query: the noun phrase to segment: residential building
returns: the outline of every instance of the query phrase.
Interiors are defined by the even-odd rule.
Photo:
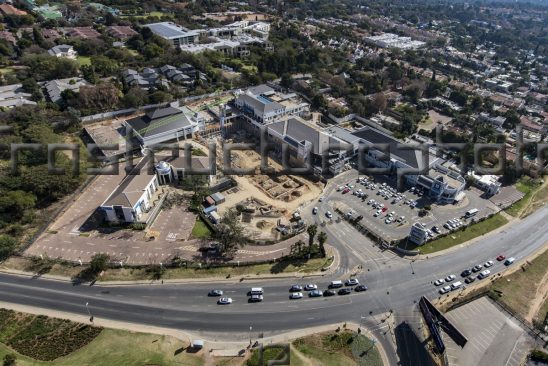
[[[5,16],[15,15],[16,16],[20,16],[27,15],[27,12],[24,11],[17,8],[10,4],[0,4],[0,13]]]
[[[76,27],[68,29],[67,33],[67,37],[75,38],[90,39],[95,39],[100,37],[101,35],[100,33],[91,27]]]
[[[122,72],[122,77],[126,85],[133,86],[138,86],[144,89],[148,89],[162,85],[168,87],[170,82],[186,86],[193,84],[197,77],[205,83],[207,83],[207,76],[188,64],[184,64],[180,69],[170,65],[165,65],[159,68],[146,68],[139,72],[132,69],[128,69]]]
[[[124,122],[133,129],[135,135],[141,146],[146,147],[175,140],[179,141],[180,138],[186,139],[186,138],[199,130],[199,124],[192,112],[186,108],[178,106],[176,102],[169,106],[153,110],[142,116],[133,118]]]
[[[21,84],[10,84],[12,85],[0,86],[0,108],[9,109],[23,105],[36,105],[36,102],[30,100],[31,94],[24,92]]]
[[[365,40],[370,43],[382,48],[395,48],[403,50],[416,49],[424,47],[426,43],[422,41],[412,40],[411,37],[404,37],[391,33],[384,33],[377,36],[366,37]]]
[[[49,49],[48,52],[51,56],[67,58],[69,59],[76,60],[77,56],[77,53],[71,45],[61,44],[63,45],[57,45]]]
[[[53,41],[59,38],[61,38],[61,35],[54,29],[49,29],[45,28],[43,29],[42,30],[42,34],[45,39],[51,40]]]
[[[124,40],[130,38],[135,35],[137,34],[137,32],[129,26],[122,26],[116,25],[118,26],[111,26],[107,27],[107,32],[111,37]]]
[[[282,119],[287,116],[305,116],[309,114],[310,110],[310,105],[302,100],[294,93],[284,93],[278,92],[271,87],[263,84],[255,87],[251,87],[237,97],[234,104],[241,110],[243,114],[249,121],[258,125],[268,124]]]
[[[9,42],[14,45],[17,43],[17,39],[15,37],[10,31],[0,31],[0,39],[7,40],[5,41]]]
[[[479,121],[488,123],[496,127],[502,127],[506,120],[506,118],[502,116],[493,116],[485,112],[481,112],[477,117]]]
[[[81,86],[90,85],[87,81],[81,78],[76,77],[74,78],[70,78],[47,81],[44,85],[45,90],[48,98],[51,102],[58,103],[63,100],[62,95],[63,91],[70,90],[78,92]]]
[[[417,245],[422,245],[427,241],[428,237],[426,229],[421,223],[416,222],[412,226],[410,233],[408,237],[408,240]]]

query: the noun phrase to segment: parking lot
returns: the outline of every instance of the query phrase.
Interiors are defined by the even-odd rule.
[[[506,313],[501,311],[488,297],[484,297],[444,314],[465,336],[468,340],[467,344],[462,348],[454,343],[450,338],[444,334],[444,341],[446,345],[449,365],[456,366],[495,365],[516,366],[521,365],[530,347],[528,337],[517,321],[509,317]]]
[[[463,218],[466,212],[474,208],[479,209],[475,219],[487,216],[499,210],[491,201],[480,198],[481,192],[474,190],[467,190],[465,199],[457,204],[439,205],[429,199],[423,192],[411,189],[399,193],[395,187],[395,182],[389,180],[382,176],[371,178],[359,176],[357,170],[344,175],[345,181],[337,180],[328,195],[328,200],[332,203],[333,207],[337,207],[348,216],[355,219],[359,218],[360,223],[376,234],[388,240],[398,240],[407,236],[413,223],[418,222],[423,223],[429,230],[435,226],[439,229],[438,233],[431,231],[432,238],[441,233],[456,229],[460,226],[467,224],[469,220]],[[449,226],[444,227],[446,222],[460,218],[460,222],[453,227]],[[430,210],[423,211],[422,208],[429,206]],[[422,210],[424,215],[420,216]]]

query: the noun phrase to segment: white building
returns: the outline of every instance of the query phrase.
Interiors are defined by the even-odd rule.
[[[246,118],[253,123],[262,125],[272,123],[280,120],[287,116],[304,116],[308,114],[310,110],[309,104],[301,101],[295,93],[284,94],[277,92],[272,88],[265,84],[249,88],[243,93],[239,95],[235,101],[236,106],[241,110]]]
[[[144,25],[149,28],[153,33],[169,41],[176,47],[183,45],[189,44],[193,44],[198,42],[200,33],[195,30],[190,30],[172,22],[161,22]]]
[[[48,52],[49,55],[57,57],[61,57],[69,59],[76,60],[77,56],[77,52],[74,50],[73,46],[69,45],[61,44],[63,45],[57,45],[49,49]]]
[[[417,49],[425,46],[427,44],[421,41],[413,40],[409,37],[404,37],[391,33],[384,33],[377,36],[372,36],[364,38],[369,42],[379,47],[384,48],[395,48],[405,50],[413,49]]]
[[[485,192],[490,196],[494,195],[500,192],[501,186],[500,180],[500,176],[492,175],[477,175],[473,170],[467,173],[469,177],[473,178],[474,184],[476,186]]]
[[[428,237],[426,229],[422,224],[417,222],[413,224],[410,233],[408,237],[408,240],[417,245],[422,245],[427,241]]]

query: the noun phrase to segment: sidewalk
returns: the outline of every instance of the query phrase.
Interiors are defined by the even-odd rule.
[[[233,278],[219,277],[188,278],[157,280],[139,280],[117,281],[101,281],[100,279],[92,286],[118,286],[141,285],[183,284],[196,283],[196,284],[213,282],[218,283],[240,283],[243,281],[251,281],[296,278],[305,278],[324,277],[334,274],[340,265],[340,256],[338,250],[331,246],[326,244],[326,248],[327,252],[335,257],[333,262],[326,271],[317,271],[309,273],[291,272],[279,274],[249,275],[238,276]],[[64,282],[72,282],[71,278],[63,276],[45,274],[38,276],[34,273],[11,269],[0,269],[0,273],[29,277],[33,277]]]
[[[192,341],[200,339],[205,340],[205,351],[210,353],[214,356],[220,357],[227,356],[235,356],[242,350],[247,350],[249,345],[249,333],[232,336],[232,339],[237,338],[241,339],[233,341],[215,341],[191,332],[167,328],[104,319],[96,317],[93,322],[95,326],[129,331],[134,332],[140,332],[171,336],[186,342],[192,343]],[[37,307],[13,304],[0,301],[0,307],[16,311],[68,320],[85,324],[89,324],[89,316],[86,314],[76,314],[44,309]],[[343,323],[332,324],[290,331],[266,337],[260,339],[261,343],[266,344],[286,343],[298,338],[312,334],[336,330],[339,327],[343,328]],[[365,328],[355,323],[347,322],[346,328],[356,332],[358,327],[360,327],[364,335],[373,340],[383,360],[383,364],[387,366],[389,365],[388,359],[385,351],[382,347],[380,342]]]

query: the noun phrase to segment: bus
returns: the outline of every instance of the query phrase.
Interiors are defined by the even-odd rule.
[[[474,216],[480,211],[476,208],[470,210],[465,213],[465,218],[469,218]]]

